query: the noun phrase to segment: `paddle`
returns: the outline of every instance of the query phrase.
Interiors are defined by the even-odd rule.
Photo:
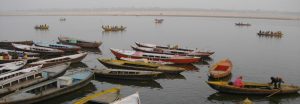
[[[270,97],[280,92],[281,90],[282,89],[277,89],[279,90],[265,97]]]

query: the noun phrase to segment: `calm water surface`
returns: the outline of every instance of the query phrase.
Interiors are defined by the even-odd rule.
[[[63,35],[93,41],[103,41],[103,45],[100,48],[101,52],[91,52],[78,66],[105,67],[97,61],[96,58],[114,58],[108,48],[130,49],[130,45],[133,45],[135,41],[162,44],[177,44],[182,47],[208,49],[216,52],[211,58],[213,59],[207,63],[211,64],[220,59],[228,57],[232,60],[234,66],[232,78],[243,74],[245,81],[265,82],[269,82],[269,76],[281,76],[287,84],[291,84],[300,85],[300,54],[300,41],[300,21],[284,20],[271,20],[259,19],[217,18],[189,17],[154,17],[132,16],[66,16],[67,21],[59,21],[60,16],[0,16],[0,40],[26,40],[57,41],[58,36]],[[294,104],[300,102],[300,94],[277,96],[271,98],[267,98],[263,96],[247,96],[219,94],[204,82],[208,80],[207,73],[209,65],[201,64],[194,64],[194,66],[188,66],[198,70],[184,72],[176,76],[167,76],[154,81],[147,82],[143,81],[127,81],[103,79],[97,77],[87,86],[78,91],[59,97],[44,101],[44,103],[70,103],[92,92],[103,90],[108,88],[121,86],[121,95],[126,96],[137,91],[141,92],[140,93],[142,104],[202,104],[237,103],[248,97],[253,100],[256,104]],[[266,30],[281,31],[285,34],[282,38],[260,37],[255,34],[260,30]],[[127,27],[127,30],[123,32],[102,32],[101,25],[122,25]],[[51,28],[47,31],[39,31],[34,29],[34,26],[40,24],[49,24]],[[233,24],[240,21],[252,23],[251,27],[238,27]],[[161,24],[154,24],[154,18],[163,18],[166,20]]]

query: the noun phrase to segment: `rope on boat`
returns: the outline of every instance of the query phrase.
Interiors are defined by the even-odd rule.
[[[270,97],[280,92],[281,90],[282,89],[277,89],[279,90],[267,96],[268,97]]]

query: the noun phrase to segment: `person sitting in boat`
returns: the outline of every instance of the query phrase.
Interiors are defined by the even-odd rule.
[[[240,76],[234,81],[234,86],[242,88],[244,87],[244,81],[243,83],[242,78],[244,77]]]

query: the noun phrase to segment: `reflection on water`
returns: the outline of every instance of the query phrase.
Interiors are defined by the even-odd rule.
[[[58,104],[63,103],[67,101],[74,101],[83,97],[86,95],[87,95],[97,90],[97,89],[94,84],[90,83],[88,85],[82,88],[79,89],[81,90],[77,90],[70,93],[59,96],[43,101],[42,103],[47,104]]]
[[[177,79],[186,79],[183,75],[179,74],[162,74],[158,76],[158,79],[172,79],[170,80]]]
[[[174,66],[184,68],[185,70],[192,71],[196,71],[200,70],[200,69],[192,64],[184,64],[180,65],[171,65]]]
[[[258,35],[259,38],[274,39],[272,38],[276,39],[280,39],[284,36],[280,35]]]
[[[202,63],[209,63],[206,61],[212,61],[214,60],[210,57],[201,57],[202,61],[200,63],[204,62]]]
[[[113,84],[116,84],[128,86],[135,86],[142,87],[157,88],[161,89],[163,88],[159,83],[154,80],[144,81],[136,80],[138,81],[132,80],[123,80],[113,79],[105,78],[97,77],[96,75],[95,80],[96,80],[100,82],[105,82]]]
[[[102,53],[101,49],[97,48],[82,48],[83,51],[90,53],[97,54],[101,55]]]
[[[248,98],[254,102],[262,102],[266,101],[270,103],[271,104],[279,104],[287,101],[297,99],[295,98],[300,97],[300,94],[296,93],[297,94],[288,94],[283,96],[281,95],[275,95],[269,98],[265,96],[268,96],[266,95],[245,95],[231,94],[221,93],[217,92],[217,93],[212,94],[207,97],[208,100],[215,103],[234,102],[238,103],[239,102],[243,101],[246,98]]]
[[[125,30],[121,31],[102,31],[102,35],[115,35],[122,34],[127,31]]]
[[[209,76],[208,81],[230,81],[232,77],[232,73],[227,76],[222,78],[214,78],[210,77]]]
[[[78,68],[87,68],[88,67],[85,63],[81,62],[77,62],[79,63],[72,63],[69,68],[71,69]]]

